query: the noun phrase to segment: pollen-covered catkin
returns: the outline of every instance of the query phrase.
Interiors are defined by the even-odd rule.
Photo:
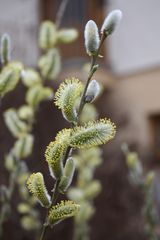
[[[52,141],[47,147],[45,154],[46,162],[47,160],[51,176],[56,179],[58,179],[62,176],[63,172],[63,167],[62,158],[65,152],[65,146],[57,141]]]
[[[74,127],[71,135],[70,146],[71,146],[75,148],[88,148],[106,143],[114,137],[116,132],[116,128],[114,124],[109,120],[105,119],[101,119],[96,121],[91,121],[87,123],[83,126]]]
[[[50,225],[56,224],[57,223],[67,218],[75,216],[79,211],[80,207],[81,206],[77,204],[72,201],[61,201],[60,203],[54,206],[50,209],[49,214],[48,221]]]
[[[51,198],[45,186],[45,185],[42,173],[39,172],[31,174],[27,181],[27,185],[29,190],[33,195],[33,196],[37,198],[37,199],[41,204],[43,206],[47,208],[50,206],[51,202]]]
[[[59,88],[55,94],[55,105],[59,107],[62,111],[62,113],[66,120],[70,122],[75,122],[77,117],[77,111],[76,113],[75,103],[78,98],[81,94],[83,89],[83,84],[78,80],[80,79],[72,78],[71,79],[67,79],[61,84]]]

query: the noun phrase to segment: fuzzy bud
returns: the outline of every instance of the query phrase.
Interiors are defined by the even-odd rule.
[[[23,136],[18,139],[15,143],[13,149],[14,154],[18,159],[22,159],[27,157],[31,154],[33,147],[33,143],[34,139],[32,135],[31,134],[27,134]]]
[[[100,88],[99,84],[96,80],[92,80],[89,84],[89,85],[86,92],[85,101],[86,103],[90,103],[94,101],[99,94],[100,92]]]
[[[24,202],[23,202],[19,204],[18,205],[17,209],[19,213],[24,214],[29,213],[31,210],[31,206],[28,204]]]
[[[98,30],[96,23],[92,20],[89,20],[86,25],[85,27],[84,36],[85,40],[85,44],[86,50],[89,56],[94,55],[95,55],[98,49],[100,40]]]
[[[22,71],[21,76],[23,84],[27,87],[31,87],[35,85],[36,84],[41,84],[42,80],[38,72],[33,69],[30,68]]]
[[[4,113],[4,117],[5,123],[12,134],[15,138],[19,138],[26,134],[28,130],[28,126],[27,126],[26,122],[22,121],[19,117],[15,109],[11,108],[7,110]]]
[[[82,202],[84,198],[84,194],[82,189],[74,187],[72,187],[72,189],[71,187],[67,193],[67,196],[74,201],[79,202],[81,201]]]
[[[101,186],[99,181],[95,180],[91,182],[84,190],[84,195],[86,199],[92,199],[96,197],[100,192],[101,190]]]
[[[60,72],[61,68],[61,59],[60,54],[57,48],[52,48],[45,54],[41,57],[38,64],[40,69],[41,75],[45,78],[51,80],[53,80],[57,78]]]
[[[131,169],[133,170],[136,169],[139,162],[138,156],[136,152],[129,152],[127,155],[127,164],[130,170]]]
[[[10,37],[9,35],[5,33],[5,34],[2,35],[1,42],[1,52],[0,50],[1,54],[1,60],[2,64],[6,64],[10,61],[11,57],[10,55],[11,51],[10,42]]]
[[[32,121],[34,116],[34,109],[31,107],[27,105],[23,105],[19,108],[18,113],[18,115],[20,119],[28,121]]]
[[[76,29],[62,29],[58,32],[57,36],[57,40],[59,43],[63,43],[67,44],[72,42],[76,40],[78,36],[78,33]]]
[[[51,202],[51,198],[48,193],[47,189],[46,189],[44,181],[43,176],[40,172],[35,173],[31,174],[27,181],[27,185],[29,190],[33,195],[33,196],[37,198],[37,199],[40,203],[43,206],[47,208],[50,206]]]
[[[32,216],[28,215],[24,215],[21,219],[21,224],[24,229],[28,231],[35,230],[39,228],[39,223],[36,221],[35,220]]]
[[[75,164],[74,159],[70,157],[70,158],[67,159],[64,169],[64,173],[61,179],[59,186],[59,190],[61,193],[65,193],[70,185],[72,181],[75,170]]]
[[[81,225],[82,225],[88,221],[89,221],[91,217],[92,217],[95,211],[95,210],[93,206],[93,204],[92,204],[88,201],[82,201],[80,207],[81,205],[79,213],[76,216],[76,224]]]
[[[32,87],[30,88],[29,89],[26,94],[26,101],[30,107],[36,108],[40,103],[41,102],[47,100],[49,100],[53,98],[53,92],[52,88],[42,86],[41,84],[37,84]]]
[[[154,179],[154,172],[152,171],[148,173],[145,180],[145,186],[149,188],[150,187],[152,186]]]
[[[50,21],[45,21],[41,24],[40,28],[39,39],[39,44],[42,49],[46,50],[48,49],[53,48],[56,43],[57,39],[57,33],[55,24]]]
[[[117,26],[120,21],[122,17],[122,12],[119,10],[115,10],[109,13],[109,14],[104,21],[104,22],[101,29],[101,33],[105,33],[107,36],[113,33],[113,32]]]
[[[0,74],[0,96],[2,97],[7,93],[13,90],[16,86],[17,85],[20,78],[20,74],[23,66],[22,65],[21,63],[17,62],[14,62],[7,64],[2,70]]]
[[[11,151],[10,153],[5,156],[5,167],[8,171],[12,172],[15,171],[17,166],[15,157],[12,153]]]

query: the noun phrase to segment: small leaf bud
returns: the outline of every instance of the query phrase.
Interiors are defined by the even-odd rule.
[[[94,101],[99,94],[100,92],[100,88],[99,84],[96,80],[92,80],[89,84],[89,85],[87,89],[85,98],[85,102],[90,103]]]
[[[119,10],[115,10],[111,12],[110,12],[108,16],[105,19],[101,29],[101,33],[103,33],[107,36],[113,33],[113,32],[117,26],[120,21],[122,17],[122,12]]]
[[[64,169],[64,173],[61,179],[59,186],[59,190],[61,193],[65,193],[70,185],[72,181],[75,170],[75,164],[74,159],[70,157],[70,158],[67,159]]]
[[[98,49],[100,40],[99,37],[98,29],[96,24],[93,20],[89,20],[86,25],[85,27],[84,36],[85,40],[85,44],[86,50],[89,56],[95,55]]]

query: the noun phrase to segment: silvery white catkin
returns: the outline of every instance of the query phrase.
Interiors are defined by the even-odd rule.
[[[6,33],[5,32],[2,36],[1,41],[1,61],[3,64],[9,62],[11,58],[11,45],[10,36]]]
[[[107,35],[113,34],[112,33],[115,29],[120,21],[122,17],[122,14],[121,10],[113,10],[113,11],[109,13],[109,14],[105,19],[101,29],[101,33],[103,33],[103,32]]]
[[[100,40],[99,35],[98,28],[96,24],[93,20],[89,20],[86,25],[85,28],[84,34],[85,42],[85,44],[86,50],[89,56],[93,55],[97,52],[99,45]]]
[[[95,80],[92,80],[89,84],[87,89],[85,98],[85,102],[90,103],[94,101],[99,94],[100,92],[100,87],[99,83]]]

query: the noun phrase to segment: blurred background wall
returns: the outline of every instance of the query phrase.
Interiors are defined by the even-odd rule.
[[[114,1],[109,1],[107,6],[108,10],[119,8],[122,10],[124,16],[119,28],[113,36],[111,36],[108,46],[108,57],[113,74],[118,78],[116,86],[114,90],[113,97],[116,103],[115,104],[119,109],[123,109],[128,115],[130,120],[129,129],[127,127],[127,132],[124,138],[128,137],[128,141],[135,141],[140,144],[141,148],[144,152],[149,149],[159,160],[160,134],[160,107],[159,100],[160,78],[160,72],[159,68],[160,64],[160,34],[159,30],[160,14],[159,16],[160,3],[158,0],[150,1],[141,0],[143,1],[134,0],[136,1],[126,0],[112,0]]]
[[[40,18],[40,1],[36,0],[1,0],[0,3],[0,34],[6,32],[10,34],[12,41],[12,55],[14,59],[18,59],[23,61],[25,65],[35,65],[39,52],[37,46],[37,37],[38,29]]]
[[[160,17],[159,12],[160,6],[160,2],[157,0],[149,0],[147,1],[143,0],[139,1],[137,0],[133,1],[129,0],[108,0],[108,10],[116,9],[118,8],[122,10],[123,14],[123,19],[119,28],[111,38],[109,45],[109,59],[110,59],[113,71],[117,74],[123,75],[130,74],[134,74],[140,71],[150,70],[152,68],[159,67],[160,63],[160,44],[159,46],[160,38],[159,27]]]

